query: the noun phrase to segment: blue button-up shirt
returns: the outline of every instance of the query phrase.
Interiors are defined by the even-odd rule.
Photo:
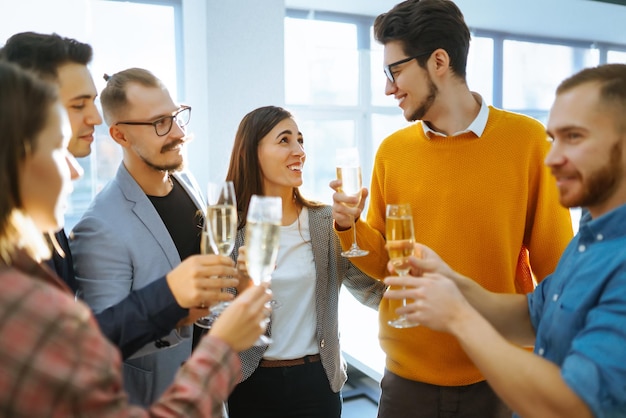
[[[534,292],[528,295],[528,303],[531,321],[536,333],[535,353],[557,364],[566,383],[590,408],[596,417],[626,417],[626,204],[606,214],[582,224],[578,233],[567,247],[554,273],[543,281]]]

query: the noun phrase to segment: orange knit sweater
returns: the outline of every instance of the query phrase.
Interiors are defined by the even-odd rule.
[[[534,119],[490,107],[488,123],[481,138],[469,133],[448,137],[427,138],[420,123],[416,123],[393,134],[384,140],[377,152],[372,180],[367,222],[357,222],[358,244],[371,252],[368,256],[350,260],[372,277],[382,278],[389,274],[386,269],[388,258],[385,248],[385,204],[390,203],[410,203],[413,213],[416,240],[434,249],[452,268],[476,281],[491,291],[514,293],[524,272],[530,271],[527,265],[518,265],[518,261],[531,264],[534,277],[540,280],[553,271],[562,252],[573,235],[569,211],[559,205],[556,184],[543,162],[549,147],[544,127]],[[406,329],[395,329],[386,325],[400,302],[382,299],[379,311],[381,346],[387,355],[386,366],[391,372],[408,379],[444,386],[468,385],[484,379],[465,354],[455,338],[448,334],[433,331],[423,326]],[[338,232],[343,248],[348,248],[352,239],[352,231]]]

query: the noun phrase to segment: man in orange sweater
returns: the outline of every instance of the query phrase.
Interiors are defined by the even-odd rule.
[[[418,122],[391,135],[383,141],[376,155],[367,221],[355,224],[359,246],[370,251],[368,256],[350,259],[368,275],[382,279],[386,275],[388,257],[385,247],[385,205],[392,203],[409,203],[412,207],[416,240],[435,250],[452,268],[493,292],[512,293],[532,290],[532,275],[538,282],[552,272],[573,233],[568,210],[560,206],[554,180],[542,162],[549,149],[545,128],[535,119],[487,106],[480,95],[469,90],[465,77],[470,34],[461,12],[450,0],[407,0],[377,18],[374,25],[376,39],[384,45],[384,69],[387,77],[386,94],[395,96],[407,120]],[[453,336],[422,327],[398,329],[388,326],[400,302],[384,299],[380,306],[380,343],[387,356],[378,416],[382,418],[427,417],[510,417],[511,412],[492,390]],[[333,215],[343,248],[349,248],[352,240],[352,217],[358,218],[364,206],[350,207],[358,200],[338,192],[334,194]],[[338,191],[340,183],[337,179],[330,186]]]
[[[556,269],[528,295],[499,294],[487,291],[474,281],[453,271],[431,250],[415,243],[415,253],[421,253],[422,258],[408,257],[409,264],[417,276],[389,276],[384,282],[397,290],[386,291],[385,297],[392,299],[410,298],[411,302],[398,310],[408,318],[430,328],[451,333],[455,336],[501,398],[516,411],[515,417],[626,417],[626,326],[626,175],[626,155],[623,151],[626,141],[626,64],[613,63],[585,69],[563,81],[558,87],[546,129],[553,140],[551,149],[544,161],[557,181],[561,204],[567,207],[583,207],[585,215],[578,233],[565,250]],[[509,343],[534,344],[534,355]]]

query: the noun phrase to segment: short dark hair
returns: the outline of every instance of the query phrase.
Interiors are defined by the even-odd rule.
[[[68,63],[75,63],[85,65],[90,64],[93,54],[92,46],[70,38],[62,37],[56,33],[50,34],[43,34],[32,32],[23,32],[11,36],[0,51],[0,59],[15,63],[22,67],[33,71],[42,77],[56,80],[58,76],[58,68],[62,65]]]
[[[626,133],[626,64],[606,64],[598,66],[584,69],[561,82],[556,91],[557,96],[583,84],[590,83],[597,83],[599,86],[599,96],[600,104],[605,106],[606,110],[615,114],[615,121],[619,129],[622,133]]]
[[[431,52],[442,47],[450,57],[450,64],[452,69],[457,76],[465,80],[467,60],[471,35],[462,13],[455,3],[450,0],[407,0],[393,7],[389,12],[379,15],[374,21],[374,35],[376,40],[384,45],[392,41],[401,41],[406,56],[413,56],[423,52]],[[425,55],[417,58],[419,65],[424,68],[429,57]]]

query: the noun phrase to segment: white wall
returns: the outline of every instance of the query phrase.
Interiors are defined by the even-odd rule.
[[[186,83],[187,101],[195,106],[202,102],[202,113],[194,111],[194,129],[197,138],[190,144],[189,165],[203,185],[210,179],[223,179],[226,173],[235,132],[239,122],[245,114],[257,107],[265,105],[284,105],[284,35],[283,24],[285,12],[284,0],[265,0],[261,1],[241,0],[183,0],[184,17],[191,20],[185,22],[186,55],[185,60],[187,78]]]

